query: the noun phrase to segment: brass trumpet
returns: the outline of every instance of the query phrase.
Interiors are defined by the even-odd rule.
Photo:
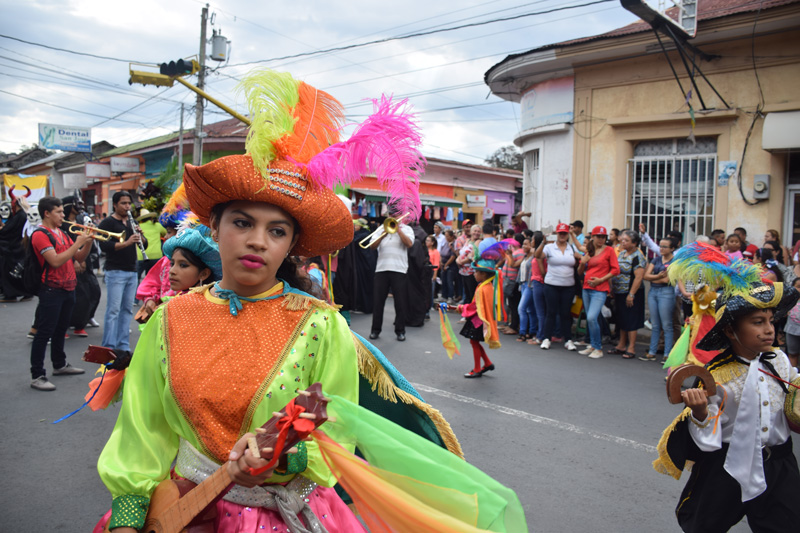
[[[76,235],[82,232],[94,233],[94,238],[101,241],[107,241],[111,239],[116,239],[120,242],[125,242],[124,232],[115,233],[100,229],[95,227],[78,224],[74,222],[67,222],[69,225],[69,232]],[[77,228],[77,231],[72,228]]]
[[[383,224],[383,229],[386,234],[395,234],[398,230],[400,222],[410,214],[405,212],[405,214],[396,219],[391,217],[386,218]],[[372,245],[375,236],[381,228],[378,228],[360,241],[359,246],[364,249],[368,248]]]

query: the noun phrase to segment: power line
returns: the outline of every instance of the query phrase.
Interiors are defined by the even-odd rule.
[[[587,3],[569,6],[564,6],[541,11],[517,15],[461,25],[433,30],[386,38],[367,42],[315,51],[304,52],[292,55],[240,63],[229,65],[219,68],[226,68],[295,58],[325,53],[342,51],[371,45],[429,35],[457,30],[466,28],[479,26],[534,16],[595,5],[610,2],[617,0],[596,0]]]
[[[128,63],[140,61],[135,60],[130,60],[98,55],[89,53],[75,51],[34,42],[25,40],[7,35],[0,34],[0,38],[4,38],[35,46],[37,46],[52,50],[59,51],[76,55],[84,56],[107,60]]]
[[[70,108],[28,97],[0,89],[0,93],[3,93],[20,98],[38,103],[54,107],[81,114],[112,120],[134,124],[145,126],[142,123],[120,119],[116,118],[116,119],[96,114],[78,110]]]

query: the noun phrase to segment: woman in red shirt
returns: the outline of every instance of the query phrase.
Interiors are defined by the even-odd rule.
[[[620,272],[616,254],[613,248],[606,245],[607,233],[606,227],[598,226],[591,231],[592,240],[586,246],[587,252],[582,258],[578,268],[579,274],[584,274],[583,295],[583,300],[586,311],[587,321],[590,337],[590,345],[579,353],[587,355],[591,358],[599,358],[603,357],[600,328],[598,318],[610,289],[609,280]]]

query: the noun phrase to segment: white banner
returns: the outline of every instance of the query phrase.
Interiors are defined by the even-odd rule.
[[[466,195],[467,205],[471,207],[486,207],[486,195]]]
[[[110,157],[110,164],[111,172],[128,173],[135,173],[140,171],[140,162],[138,158],[116,157]]]
[[[85,166],[85,173],[86,177],[91,178],[111,178],[111,169],[110,164],[106,163],[101,163],[87,162]]]
[[[47,149],[68,151],[69,152],[84,152],[91,153],[91,128],[87,128],[40,123],[38,126],[39,134],[39,143],[40,147]]]
[[[63,175],[64,188],[69,190],[76,189],[84,189],[87,185],[87,179],[85,174],[79,173],[68,173]]]

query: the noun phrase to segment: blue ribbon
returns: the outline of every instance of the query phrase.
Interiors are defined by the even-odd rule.
[[[234,316],[238,316],[238,312],[243,309],[242,301],[251,302],[265,301],[281,297],[287,294],[292,293],[310,297],[312,296],[302,291],[292,288],[285,280],[278,279],[283,285],[283,290],[279,293],[273,295],[260,298],[251,298],[238,295],[232,290],[219,288],[219,282],[215,282],[214,287],[214,296],[224,300],[228,300],[230,313]]]
[[[108,368],[104,371],[101,376],[101,380],[89,399],[85,401],[83,405],[77,409],[68,414],[51,423],[56,424],[76,414],[90,403],[93,399],[99,390],[101,386],[108,369],[114,362],[112,361],[104,365]]]

